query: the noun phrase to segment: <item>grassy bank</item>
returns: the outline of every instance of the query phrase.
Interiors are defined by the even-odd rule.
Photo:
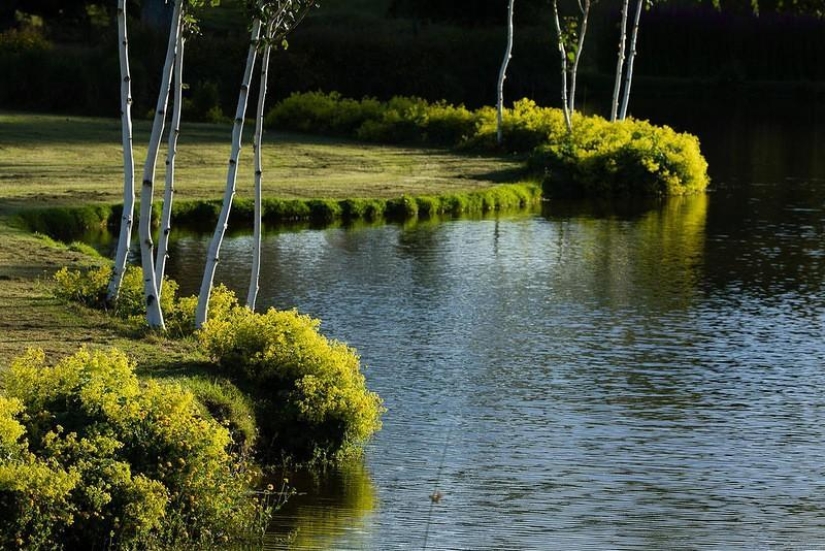
[[[458,155],[443,150],[370,145],[339,139],[268,132],[264,138],[264,195],[285,199],[298,198],[388,198],[403,195],[428,195],[479,190],[504,181],[512,181],[512,174],[522,166],[516,158]],[[122,164],[119,120],[0,112],[0,213],[32,207],[122,203]],[[178,200],[218,199],[223,192],[230,149],[231,125],[193,124],[182,127],[176,163]],[[238,170],[237,189],[239,198],[251,198],[253,185],[251,127],[247,129]],[[147,121],[136,121],[134,134],[135,156],[139,180],[150,128]],[[161,153],[159,168],[160,187],[165,153]]]
[[[62,266],[79,267],[99,262],[69,248],[34,235],[14,225],[13,216],[24,209],[99,205],[107,207],[122,201],[122,165],[119,120],[0,112],[0,295],[0,367],[31,346],[43,347],[49,354],[64,355],[75,351],[81,345],[118,345],[133,354],[141,365],[162,367],[173,360],[198,358],[186,342],[166,342],[156,337],[136,339],[129,328],[100,313],[66,305],[52,296],[51,274]],[[520,159],[453,154],[443,150],[372,145],[339,139],[270,133],[265,136],[264,187],[269,201],[297,199],[393,199],[402,195],[426,197],[487,191],[497,183],[511,180],[522,165]],[[179,146],[177,202],[219,200],[224,188],[230,133],[229,125],[196,124],[184,127]],[[252,194],[251,144],[243,150],[238,180],[239,214]],[[149,129],[149,123],[137,120],[134,139],[139,180]]]

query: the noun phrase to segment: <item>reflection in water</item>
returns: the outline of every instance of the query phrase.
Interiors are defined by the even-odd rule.
[[[352,345],[361,352],[369,383],[387,401],[384,428],[367,450],[366,467],[358,475],[324,474],[279,519],[272,542],[296,529],[291,549],[419,549],[427,537],[427,549],[671,549],[676,548],[759,549],[813,546],[825,542],[825,416],[824,371],[825,191],[802,182],[797,193],[783,194],[783,207],[754,208],[754,190],[675,200],[596,216],[554,205],[542,214],[496,219],[273,233],[266,238],[262,303],[283,308],[294,307],[323,319],[323,331]],[[251,243],[246,236],[230,238],[218,276],[236,289],[245,289]],[[189,236],[178,241],[174,255],[185,267],[198,265],[207,240]],[[198,269],[189,283],[185,271],[175,274],[190,291],[197,285]],[[443,496],[435,505],[429,497],[436,486]]]
[[[289,483],[297,492],[277,514],[267,538],[265,550],[288,549],[336,549],[336,543],[345,533],[355,548],[362,548],[358,538],[365,542],[370,541],[363,528],[365,516],[369,515],[375,507],[375,492],[366,469],[363,463],[356,461],[318,473],[297,472],[289,475]]]

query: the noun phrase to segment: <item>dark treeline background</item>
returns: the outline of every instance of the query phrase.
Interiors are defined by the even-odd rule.
[[[475,107],[495,104],[495,83],[504,48],[507,0],[326,0],[289,39],[289,47],[273,56],[270,90],[272,102],[296,91],[340,91],[344,96],[386,99],[394,95],[413,95]],[[758,18],[750,12],[750,0],[728,0],[719,11],[704,1],[672,0],[644,12],[639,42],[634,97],[647,94],[705,95],[753,90],[783,95],[822,95],[825,87],[825,21],[801,13],[778,13],[766,2]],[[0,108],[42,110],[106,116],[118,116],[119,81],[114,0],[104,5],[84,0],[3,0],[0,14]],[[247,42],[247,25],[240,3],[224,0],[224,6],[203,12],[200,34],[187,41],[185,79],[188,85],[186,115],[189,119],[213,120],[234,110]],[[516,4],[516,39],[506,87],[508,101],[528,96],[545,105],[558,105],[560,93],[559,63],[548,0],[519,0]],[[153,106],[166,44],[164,0],[129,1],[132,84],[136,117],[148,113]],[[620,2],[604,0],[596,4],[580,74],[580,98],[585,105],[602,102],[611,88],[616,59]],[[566,14],[573,15],[572,5],[563,5]]]

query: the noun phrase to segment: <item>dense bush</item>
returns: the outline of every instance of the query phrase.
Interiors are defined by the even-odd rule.
[[[239,385],[252,389],[257,403],[260,435],[262,442],[269,452],[301,461],[338,459],[358,451],[366,440],[380,428],[381,399],[367,389],[357,353],[345,344],[327,339],[318,331],[319,321],[293,311],[279,311],[271,309],[261,315],[235,303],[224,313],[214,315],[197,334],[205,349],[214,356],[228,375],[239,380]]]
[[[86,270],[70,270],[64,267],[56,272],[54,278],[57,284],[55,292],[58,297],[83,304],[90,307],[103,310],[108,308],[107,299],[108,285],[112,275],[111,264]],[[145,305],[142,269],[137,266],[128,266],[122,284],[115,311],[118,316],[124,319],[142,318],[145,314]],[[194,326],[194,306],[185,300],[178,300],[177,296],[178,284],[173,280],[164,277],[161,295],[161,308],[167,318],[170,331],[174,334],[185,332],[185,325]]]
[[[612,123],[598,117],[575,117],[575,132],[558,135],[536,149],[530,161],[534,170],[543,171],[545,175],[545,191],[552,196],[586,196],[607,197],[621,195],[637,195],[654,196],[691,194],[703,191],[708,186],[707,163],[701,153],[698,140],[695,136],[676,132],[668,127],[655,126],[645,121],[629,120]]]
[[[357,354],[345,345],[325,338],[318,330],[319,321],[292,311],[257,314],[240,305],[233,292],[219,284],[210,295],[210,319],[197,335],[206,350],[215,357],[226,375],[250,395],[245,401],[234,385],[195,379],[186,383],[208,412],[231,428],[238,444],[247,448],[258,442],[256,451],[303,461],[319,459],[334,460],[358,451],[366,439],[380,427],[381,402],[377,395],[367,390]],[[57,296],[97,308],[105,308],[106,289],[111,273],[109,266],[82,271],[63,268],[55,275]],[[197,297],[176,298],[176,282],[166,279],[161,297],[168,333],[179,336],[195,333],[194,318]],[[125,275],[116,313],[123,318],[136,318],[144,314],[141,269],[131,266]]]
[[[7,549],[91,549],[194,548],[249,538],[251,527],[262,527],[266,514],[261,504],[249,497],[252,474],[245,459],[231,451],[232,441],[229,432],[212,418],[202,414],[192,394],[177,385],[138,380],[124,353],[83,350],[52,367],[46,366],[43,353],[34,350],[16,360],[2,378],[3,392],[0,396],[0,526],[0,547]]]
[[[271,128],[291,130],[301,132],[352,137],[366,141],[382,143],[427,143],[439,145],[454,146],[467,140],[474,133],[477,117],[463,106],[452,106],[443,101],[431,103],[421,98],[397,96],[383,103],[373,98],[365,98],[359,101],[342,97],[339,93],[308,92],[299,94],[295,93],[277,104],[267,114],[266,125]]]
[[[53,45],[45,38],[40,30],[35,27],[28,26],[18,29],[13,28],[0,32],[0,55],[18,54],[26,52],[47,52],[53,49]]]

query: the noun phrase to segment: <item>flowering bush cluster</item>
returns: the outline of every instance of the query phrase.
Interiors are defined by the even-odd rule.
[[[293,311],[280,311],[271,309],[260,315],[234,302],[225,311],[212,317],[198,333],[198,338],[208,352],[216,358],[222,368],[243,387],[251,388],[257,405],[260,435],[267,452],[302,461],[338,459],[358,452],[365,441],[380,428],[381,401],[377,394],[368,390],[357,353],[343,343],[329,340],[318,331],[320,321]]]
[[[0,548],[50,549],[141,548],[175,545],[194,548],[249,538],[249,527],[265,524],[266,508],[248,495],[255,474],[243,456],[233,451],[229,431],[203,412],[192,393],[174,384],[137,380],[130,362],[122,352],[83,351],[47,367],[42,351],[31,351],[15,361],[2,378],[3,391],[0,395],[0,526]]]
[[[194,316],[196,297],[176,297],[177,284],[166,279],[161,296],[168,330],[172,335],[185,336],[194,334],[228,379],[227,384],[209,383],[203,380],[188,381],[187,385],[211,413],[229,426],[238,443],[251,448],[257,442],[256,452],[300,461],[337,459],[357,452],[368,438],[380,428],[381,399],[368,390],[357,353],[343,343],[329,340],[319,332],[319,321],[292,311],[270,310],[262,314],[255,313],[239,303],[234,293],[222,285],[215,288],[210,298],[210,319],[200,331],[195,331]],[[85,271],[62,269],[55,275],[57,296],[93,307],[105,308],[106,287],[112,269],[107,266]],[[125,276],[116,312],[126,319],[137,319],[142,313],[142,280],[139,268],[130,268]],[[512,197],[489,196],[488,201],[525,200],[517,194]],[[237,388],[245,389],[245,398]]]

